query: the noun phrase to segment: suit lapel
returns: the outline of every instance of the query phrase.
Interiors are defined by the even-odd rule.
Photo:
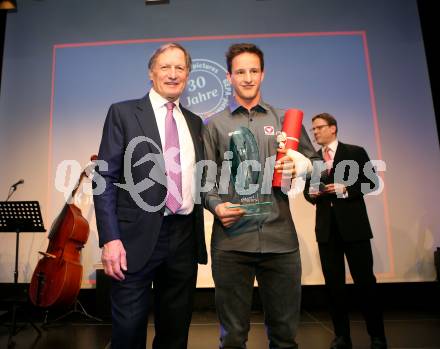
[[[135,114],[139,124],[145,136],[151,138],[158,146],[162,150],[162,146],[160,136],[153,109],[147,93],[147,95],[139,101]]]
[[[138,122],[145,136],[149,138],[155,142],[161,151],[162,161],[159,161],[160,164],[164,163],[162,145],[159,132],[154,113],[148,94],[139,101],[135,114]],[[203,152],[201,136],[199,135],[200,130],[195,120],[192,119],[190,112],[180,105],[180,107],[184,116],[193,141],[193,143],[196,159],[197,162],[203,158]]]
[[[333,161],[333,170],[334,170],[336,166],[340,161],[344,160],[345,144],[341,142],[338,141],[338,145]]]
[[[157,164],[162,172],[166,173],[165,166],[165,161],[163,156],[163,152],[162,145],[158,128],[154,112],[149,98],[149,93],[144,98],[140,99],[136,108],[135,115],[142,131],[144,135],[150,139],[154,142],[156,146],[150,145],[152,152],[157,154],[157,146],[160,150],[160,154],[157,155],[158,159]]]

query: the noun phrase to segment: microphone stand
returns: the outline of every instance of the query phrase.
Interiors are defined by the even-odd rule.
[[[15,346],[15,342],[13,338],[25,325],[17,329],[17,311],[20,307],[18,303],[23,302],[17,298],[12,300],[12,317],[11,326],[7,343],[7,347],[11,348]],[[19,243],[20,229],[17,227],[16,234],[15,258],[14,279],[14,284],[15,292],[18,292],[18,263],[19,247]],[[34,323],[31,319],[28,313],[25,311],[24,313],[27,319],[27,322],[34,328],[38,335],[37,341],[41,335],[41,331]],[[12,185],[10,188],[5,202],[8,202],[17,189],[17,185],[22,184],[22,180],[17,183]]]
[[[6,198],[5,202],[9,201],[9,200],[13,194],[14,194],[17,189],[17,185],[18,186],[24,183],[24,181],[25,180],[21,179],[15,183],[10,187],[7,198]]]
[[[16,185],[12,185],[10,188],[6,199],[5,202],[9,201],[9,200],[15,192],[17,190],[17,186]]]

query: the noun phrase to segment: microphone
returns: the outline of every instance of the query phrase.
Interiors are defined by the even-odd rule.
[[[24,179],[21,179],[18,181],[12,185],[11,184],[11,188],[14,188],[15,191],[16,187],[24,183]]]

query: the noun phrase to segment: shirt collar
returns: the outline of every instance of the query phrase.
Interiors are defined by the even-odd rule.
[[[335,154],[338,146],[338,139],[336,139],[330,143],[325,147],[328,147],[333,153],[334,154]],[[323,148],[325,148],[324,146]]]
[[[151,87],[149,94],[150,100],[154,111],[162,107],[166,107],[164,105],[170,101],[163,97],[152,88]],[[180,105],[180,98],[179,98],[173,102],[175,104],[175,108],[180,112],[181,112]]]
[[[230,100],[229,105],[229,109],[231,114],[234,114],[242,110],[247,110],[241,104],[240,105],[234,96]],[[262,112],[267,112],[269,109],[267,105],[264,101],[260,99],[259,103],[251,109],[256,110]]]

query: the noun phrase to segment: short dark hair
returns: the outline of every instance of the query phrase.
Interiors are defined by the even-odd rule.
[[[338,131],[338,129],[337,122],[335,118],[335,117],[328,113],[321,113],[316,115],[312,118],[312,122],[316,120],[314,119],[322,119],[326,121],[329,126],[335,126],[336,128],[336,135]]]
[[[188,51],[181,45],[173,42],[174,43],[168,43],[161,46],[157,49],[156,50],[150,58],[148,64],[148,69],[151,70],[156,61],[158,56],[167,50],[172,48],[179,49],[184,53],[185,58],[185,62],[189,71],[191,71],[192,67],[192,62],[191,57]]]
[[[259,57],[260,63],[261,71],[264,71],[264,55],[262,51],[259,47],[254,44],[250,43],[238,43],[230,46],[226,53],[227,69],[230,74],[232,73],[232,62],[235,57],[243,53],[251,53],[256,55]]]

